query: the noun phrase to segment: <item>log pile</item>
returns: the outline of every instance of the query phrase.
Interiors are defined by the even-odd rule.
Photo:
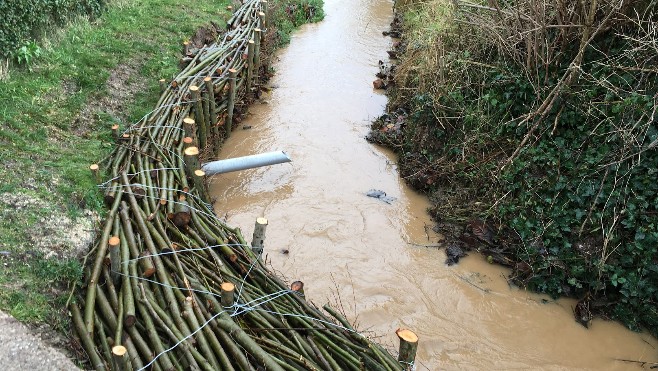
[[[195,50],[186,45],[182,72],[170,83],[161,80],[162,94],[155,109],[123,132],[113,126],[117,146],[106,161],[89,167],[105,193],[109,210],[100,235],[90,254],[94,258],[87,268],[84,288],[70,305],[74,328],[93,368],[97,370],[322,370],[399,370],[404,367],[381,347],[371,342],[353,329],[345,318],[328,306],[323,307],[327,314],[305,300],[302,283],[297,281],[290,287],[268,270],[260,257],[261,249],[253,250],[238,230],[225,225],[216,215],[209,201],[199,155],[217,152],[219,138],[230,134],[236,100],[246,99],[256,85],[260,63],[260,48],[267,15],[267,2],[259,0],[246,0],[228,22],[228,29],[214,44]]]

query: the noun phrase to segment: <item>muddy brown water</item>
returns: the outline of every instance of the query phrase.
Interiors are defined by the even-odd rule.
[[[293,163],[216,176],[210,182],[217,212],[250,237],[255,219],[261,215],[269,219],[265,246],[268,262],[289,279],[305,281],[307,298],[320,305],[327,302],[338,304],[359,329],[394,350],[398,346],[394,331],[399,327],[412,328],[420,337],[417,365],[419,370],[497,370],[522,369],[545,370],[639,370],[639,366],[614,360],[619,359],[657,361],[658,341],[645,334],[633,333],[617,323],[595,319],[589,331],[573,321],[571,300],[554,301],[507,285],[505,269],[488,264],[482,257],[472,253],[456,266],[446,267],[444,250],[419,246],[437,244],[441,239],[427,228],[432,224],[424,210],[429,206],[426,198],[409,189],[398,176],[393,154],[364,141],[371,120],[383,112],[387,98],[371,89],[379,58],[384,60],[390,40],[382,36],[392,17],[392,3],[387,0],[325,0],[326,19],[318,24],[308,25],[294,35],[290,46],[279,53],[271,92],[249,110],[249,115],[228,140],[220,157],[227,158],[284,149],[293,159]],[[391,205],[364,195],[372,187],[398,199]],[[253,127],[242,131],[242,125]]]

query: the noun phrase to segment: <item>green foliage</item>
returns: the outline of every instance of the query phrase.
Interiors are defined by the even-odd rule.
[[[302,25],[307,23],[318,22],[324,18],[323,4],[322,0],[276,0],[271,2],[274,11],[272,17],[276,19],[277,35],[277,44],[281,45],[286,44],[290,41],[290,34],[297,28]]]
[[[61,26],[77,16],[84,15],[95,17],[99,15],[104,5],[107,0],[14,0],[0,2],[0,14],[4,15],[0,18],[0,57],[15,57],[19,63],[27,63],[37,55],[39,50],[32,40],[42,35],[38,34],[55,25]]]
[[[561,44],[558,56],[549,64],[542,64],[533,69],[492,47],[492,39],[477,29],[447,31],[440,41],[445,48],[444,71],[439,85],[439,76],[416,70],[427,61],[413,44],[406,48],[413,59],[402,61],[398,83],[404,88],[392,93],[394,98],[403,97],[404,132],[393,145],[401,154],[401,175],[417,187],[433,194],[435,217],[459,222],[475,216],[485,218],[498,227],[502,251],[512,260],[524,263],[512,273],[516,281],[538,292],[590,299],[598,304],[592,310],[604,316],[620,320],[633,330],[644,328],[658,336],[658,173],[658,100],[658,56],[655,52],[656,36],[652,20],[636,20],[631,24],[615,27],[596,37],[586,49],[577,76],[558,91],[556,99],[541,116],[535,114],[551,94],[578,54],[579,43]],[[506,162],[517,148],[521,149],[511,163]]]
[[[590,51],[581,82],[561,97],[564,104],[555,107],[545,118],[546,126],[533,145],[525,147],[517,159],[500,174],[500,187],[507,195],[497,208],[497,215],[508,232],[512,231],[518,239],[514,246],[514,257],[532,266],[532,276],[518,278],[531,289],[554,296],[567,295],[581,298],[589,295],[606,302],[605,314],[621,321],[635,331],[645,326],[654,334],[658,333],[656,309],[658,302],[658,191],[657,173],[658,152],[647,147],[658,138],[657,126],[649,117],[655,110],[658,85],[641,74],[629,74],[610,67],[607,61],[612,59],[623,65],[629,66],[636,62],[625,57],[625,51],[633,46],[621,44],[606,55],[594,53],[604,45],[596,45]],[[502,77],[494,73],[482,98],[486,104],[488,117],[496,122],[505,122],[526,112],[535,97],[531,95],[525,81],[510,74]],[[518,144],[528,129],[514,124],[499,125],[496,140],[504,138]],[[603,80],[620,89],[611,90],[603,88],[597,83]],[[643,89],[632,90],[623,88],[638,86]],[[563,69],[557,69],[552,76],[562,73]],[[603,39],[601,43],[610,43],[610,39]]]

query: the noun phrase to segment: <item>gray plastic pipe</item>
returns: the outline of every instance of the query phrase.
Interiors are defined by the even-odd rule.
[[[260,154],[221,160],[206,163],[201,166],[202,170],[209,176],[217,174],[225,173],[266,166],[290,162],[291,160],[286,153],[282,151],[271,152]]]

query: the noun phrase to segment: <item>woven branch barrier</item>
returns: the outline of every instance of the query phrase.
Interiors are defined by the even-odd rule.
[[[225,225],[215,214],[210,204],[199,157],[199,152],[217,151],[219,138],[230,134],[236,101],[247,98],[257,83],[260,67],[260,52],[267,15],[267,1],[246,0],[228,22],[228,29],[215,44],[192,51],[186,45],[183,71],[170,83],[161,82],[163,92],[155,109],[121,134],[115,125],[116,146],[106,161],[90,167],[105,195],[109,210],[101,232],[89,256],[94,257],[87,266],[84,288],[70,305],[74,329],[94,369],[99,370],[317,370],[398,370],[406,368],[381,347],[355,331],[344,317],[328,306],[323,307],[327,314],[305,300],[302,282],[295,282],[290,287],[267,269],[260,257],[261,249],[252,249],[238,230]],[[102,183],[101,170],[108,179]]]

